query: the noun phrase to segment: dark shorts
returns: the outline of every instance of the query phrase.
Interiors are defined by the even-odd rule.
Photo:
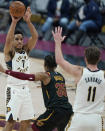
[[[33,131],[34,131],[36,127],[40,130],[38,131],[51,131],[56,128],[59,130],[57,131],[64,131],[64,130],[70,119],[73,114],[72,110],[71,109],[67,110],[69,109],[58,108],[54,108],[56,109],[50,109],[46,110],[46,112],[38,117],[37,120],[35,120],[34,124],[32,126]]]

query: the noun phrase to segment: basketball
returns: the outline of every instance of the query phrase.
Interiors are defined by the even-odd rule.
[[[23,17],[25,13],[26,8],[25,7],[24,3],[23,3],[19,1],[15,1],[11,3],[9,9],[11,15],[16,18]]]

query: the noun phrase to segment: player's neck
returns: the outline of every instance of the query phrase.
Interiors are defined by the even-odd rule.
[[[46,72],[54,72],[54,69],[47,69]]]
[[[88,64],[87,67],[89,69],[92,71],[98,70],[98,69],[97,65],[94,65]]]
[[[22,49],[15,48],[15,51],[21,53],[22,51]]]

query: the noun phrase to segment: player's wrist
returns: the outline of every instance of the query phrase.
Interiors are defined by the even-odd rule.
[[[17,23],[17,21],[16,20],[12,20],[12,22],[15,26]]]
[[[56,46],[60,46],[61,48],[61,41],[55,41]]]
[[[11,71],[12,70],[5,70],[5,74],[6,74],[10,75]]]
[[[31,24],[31,20],[27,20],[27,22],[26,20],[27,24]]]
[[[4,73],[7,71],[4,69],[2,69],[1,72]]]
[[[7,71],[4,69],[3,72],[4,73]]]

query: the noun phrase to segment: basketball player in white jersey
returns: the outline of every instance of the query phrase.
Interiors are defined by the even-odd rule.
[[[100,115],[104,110],[104,104],[105,86],[105,71],[101,70],[98,69],[97,65],[99,61],[100,57],[100,52],[98,48],[96,47],[89,47],[86,49],[85,50],[85,57],[86,67],[87,68],[75,65],[74,65],[70,63],[63,58],[63,56],[61,48],[61,43],[64,39],[65,37],[66,36],[62,37],[62,28],[58,27],[59,28],[55,28],[55,32],[53,31],[52,31],[55,43],[55,50],[56,62],[67,72],[75,78],[75,82],[77,85],[76,95],[74,105],[73,112],[74,110],[74,115],[71,122],[71,127],[70,125],[69,131],[102,131],[102,122],[101,115]]]
[[[16,120],[19,120],[20,122],[20,126],[19,131],[26,131],[27,127],[29,126],[30,120],[30,119],[34,118],[34,111],[32,103],[30,91],[28,87],[28,81],[25,81],[21,80],[8,76],[7,80],[6,93],[6,121],[7,121],[3,131],[12,131],[14,125]],[[15,19],[11,14],[12,20],[12,22],[9,29],[6,39],[5,48],[4,46],[5,61],[7,65],[8,69],[10,69],[14,71],[29,73],[29,65],[30,67],[29,60],[29,52],[34,48],[38,38],[38,36],[37,32],[30,19],[32,14],[31,11],[30,7],[28,7],[24,16],[25,17],[23,17],[27,24],[29,28],[31,35],[31,36],[25,45],[24,43],[23,45],[23,36],[22,32],[18,31],[15,31],[16,26],[17,22],[21,19]]]

